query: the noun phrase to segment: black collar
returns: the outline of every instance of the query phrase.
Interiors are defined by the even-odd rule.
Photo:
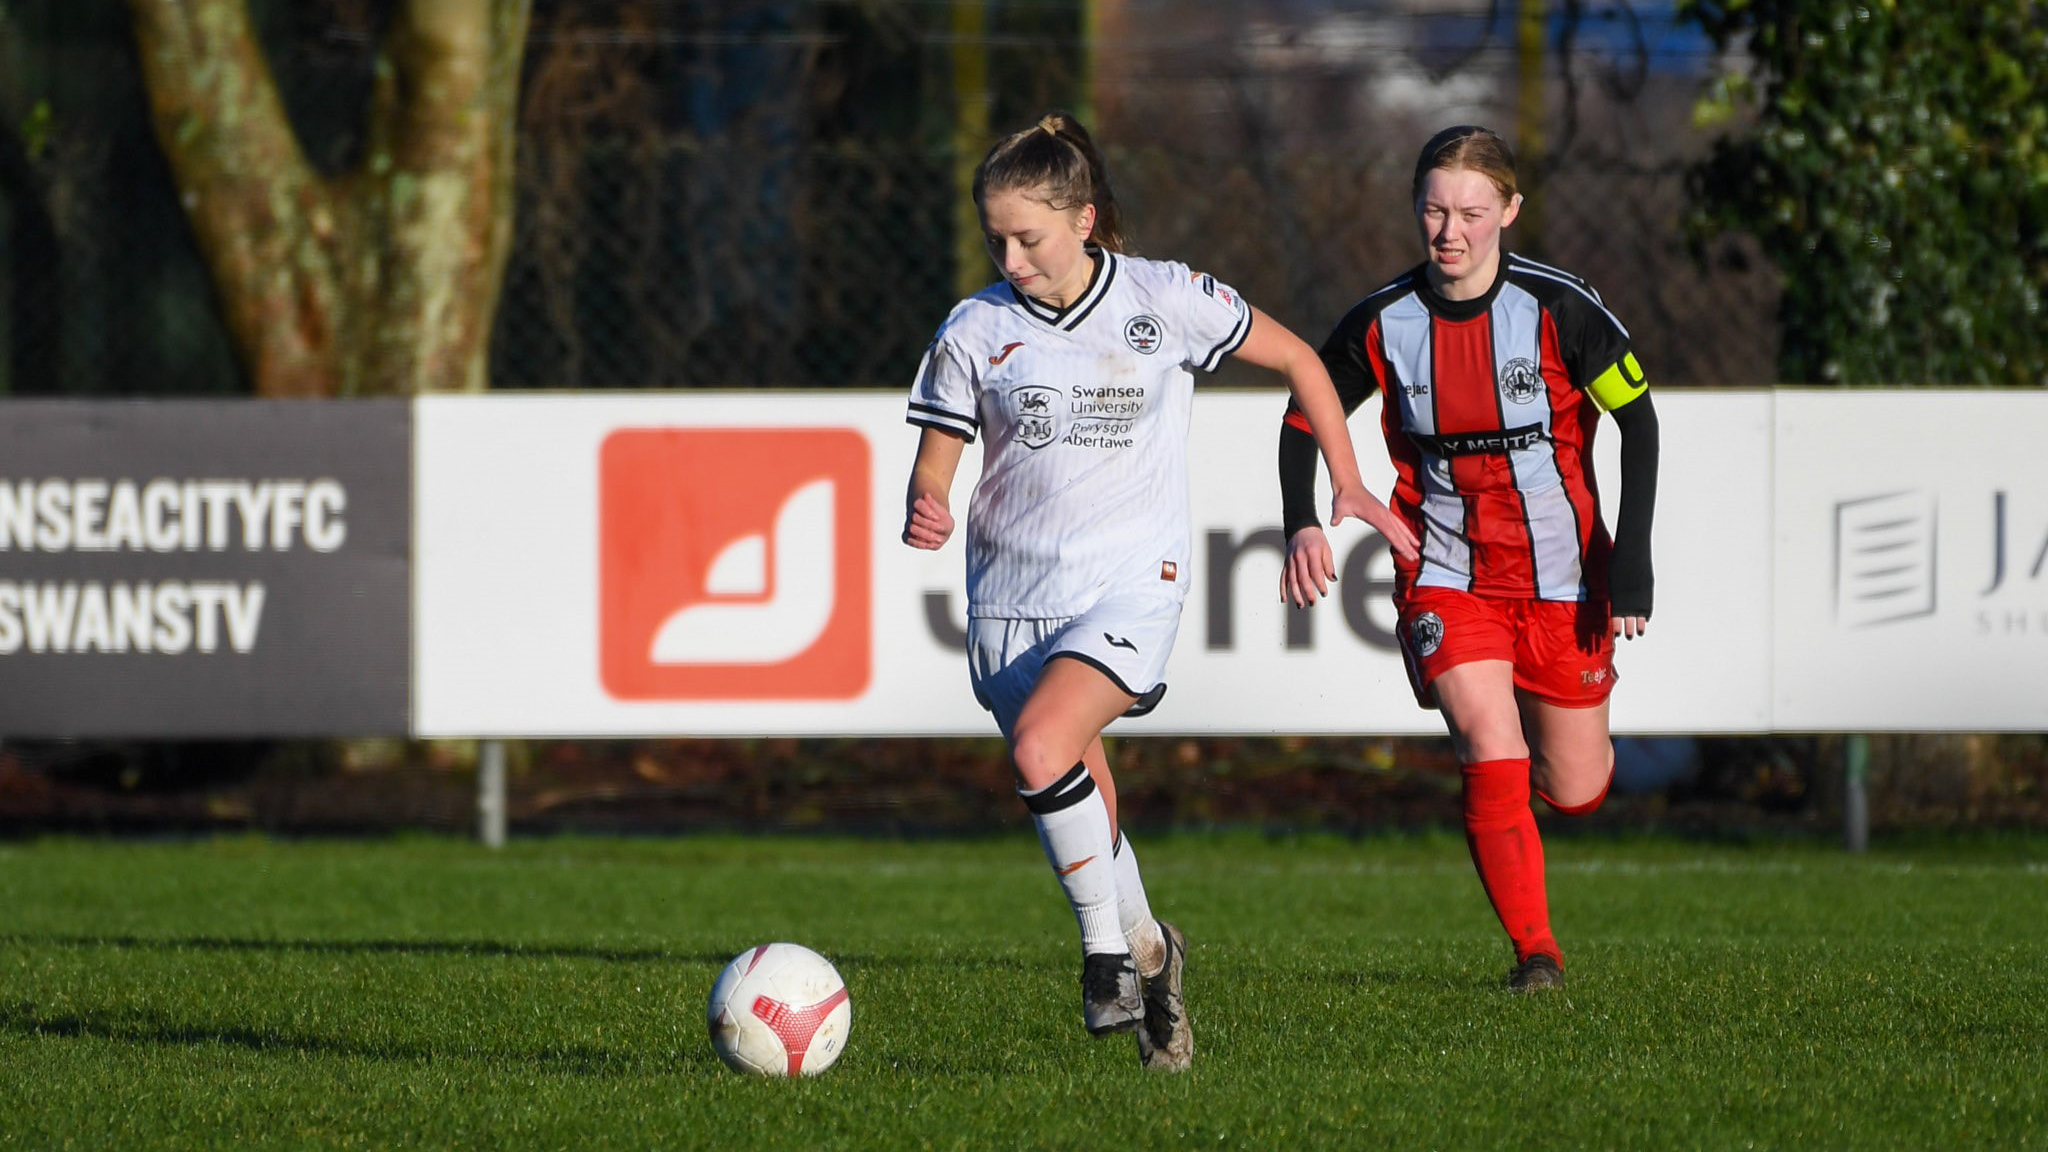
[[[1009,288],[1016,302],[1030,315],[1048,325],[1063,331],[1074,331],[1105,297],[1116,277],[1120,261],[1115,254],[1094,245],[1088,245],[1086,250],[1093,263],[1089,284],[1077,298],[1063,307],[1056,308],[1030,297],[1010,283]]]
[[[1482,295],[1470,299],[1452,300],[1441,295],[1431,284],[1428,274],[1429,266],[1426,261],[1416,269],[1417,294],[1432,314],[1447,320],[1470,320],[1487,312],[1492,306],[1508,278],[1510,259],[1508,252],[1502,248],[1493,282]]]

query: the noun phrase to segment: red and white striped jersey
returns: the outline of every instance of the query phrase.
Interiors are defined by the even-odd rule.
[[[1050,619],[1078,616],[1111,591],[1144,591],[1177,601],[1186,597],[1191,546],[1187,453],[1194,369],[1213,370],[1248,337],[1251,309],[1231,288],[1185,265],[1097,250],[1098,265],[1087,291],[1058,310],[999,282],[960,302],[945,321],[919,367],[906,414],[911,423],[984,440],[982,474],[974,490],[966,523],[968,613],[982,617]]]
[[[1492,291],[1474,300],[1449,301],[1431,289],[1420,265],[1359,302],[1341,321],[1320,352],[1349,412],[1376,389],[1384,391],[1383,433],[1398,476],[1391,504],[1423,542],[1419,563],[1396,562],[1402,585],[1451,587],[1491,596],[1561,600],[1605,598],[1611,541],[1599,507],[1591,450],[1601,409],[1587,390],[1607,372],[1635,370],[1627,331],[1587,283],[1572,273],[1506,252]],[[1306,431],[1305,417],[1291,410],[1287,422]]]

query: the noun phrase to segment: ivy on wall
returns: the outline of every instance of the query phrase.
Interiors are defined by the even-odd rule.
[[[2048,2],[2015,0],[1679,0],[1679,15],[1699,24],[1721,50],[1747,49],[1695,107],[1698,118],[1731,126],[1687,178],[1695,240],[1730,231],[1751,234],[1783,273],[1781,377],[1787,383],[2048,386],[2048,66]]]

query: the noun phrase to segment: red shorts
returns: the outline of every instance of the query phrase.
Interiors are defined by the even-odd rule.
[[[1604,701],[1618,676],[1613,664],[1614,645],[1607,603],[1494,598],[1441,587],[1411,587],[1394,598],[1399,615],[1397,628],[1410,680],[1421,706],[1437,707],[1430,684],[1449,667],[1478,660],[1506,660],[1512,664],[1515,686],[1560,707],[1592,707]]]

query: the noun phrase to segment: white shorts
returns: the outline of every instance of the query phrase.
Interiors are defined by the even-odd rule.
[[[1056,656],[1079,659],[1101,671],[1128,694],[1139,698],[1124,715],[1137,716],[1151,712],[1165,692],[1165,670],[1178,630],[1182,601],[1152,596],[1127,594],[1108,597],[1078,617],[1062,619],[1015,619],[972,617],[968,620],[967,642],[971,681],[977,700],[993,714],[1005,736],[1009,735],[1046,662]]]

